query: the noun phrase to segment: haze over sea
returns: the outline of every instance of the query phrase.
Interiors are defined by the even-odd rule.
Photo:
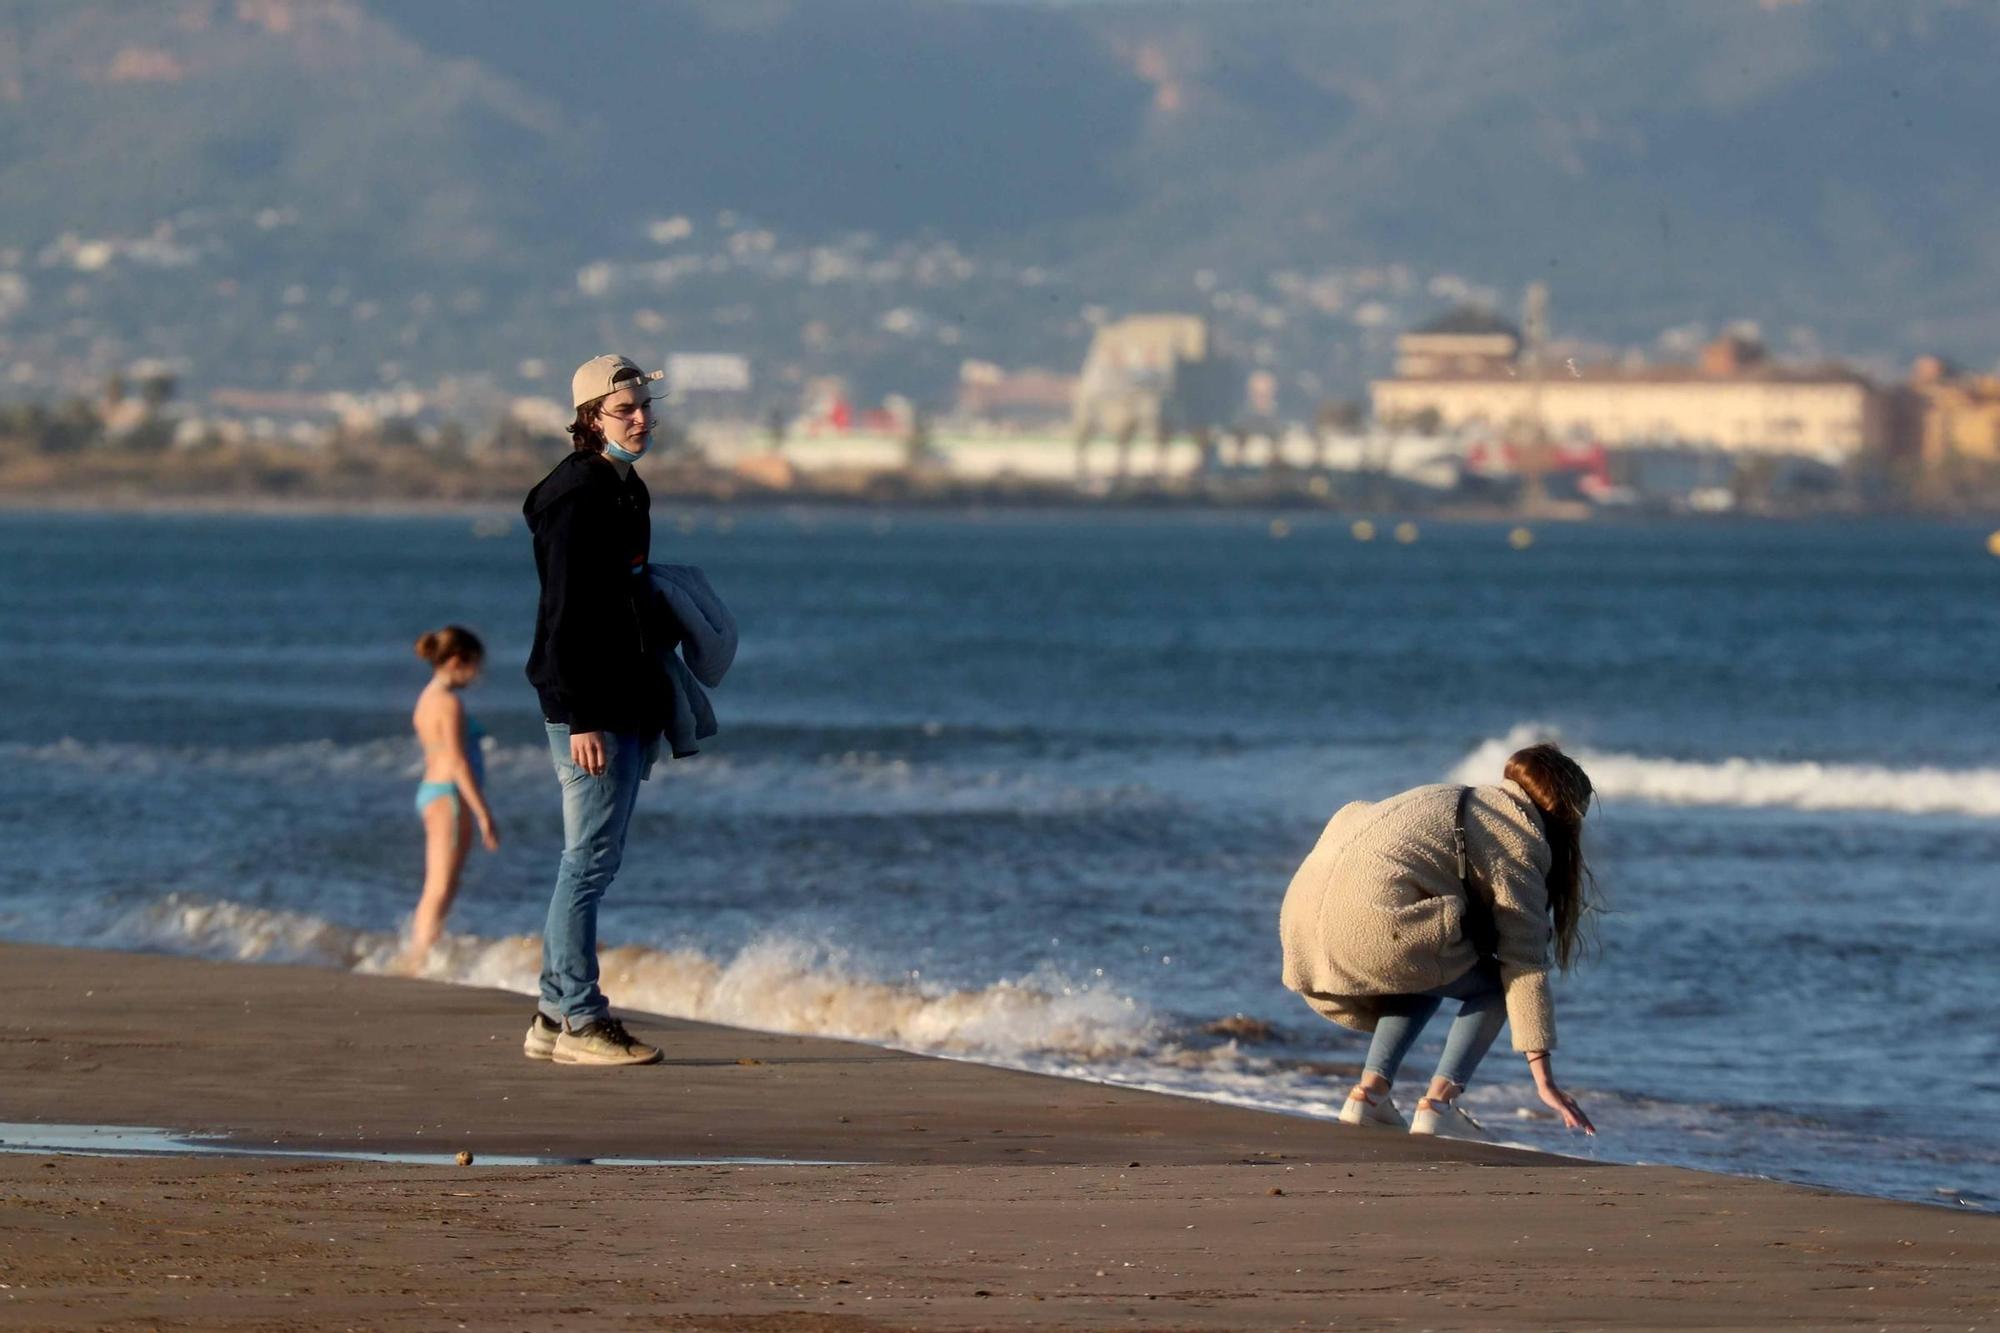
[[[1550,527],[1518,553],[1496,526],[1427,526],[1415,544],[1354,542],[1343,519],[1292,516],[1288,538],[1248,514],[932,515],[762,511],[733,515],[656,511],[654,558],[702,564],[743,621],[744,651],[717,700],[725,732],[701,758],[664,768],[643,794],[625,867],[604,907],[608,988],[619,1005],[750,1026],[826,1034],[1319,1116],[1335,1114],[1362,1040],[1317,1018],[1277,984],[1276,911],[1289,876],[1335,807],[1426,781],[1493,780],[1512,745],[1554,731],[1598,780],[1591,849],[1611,906],[1598,959],[1559,983],[1560,1071],[1603,1131],[1583,1142],[1541,1118],[1519,1059],[1496,1051],[1467,1100],[1506,1140],[1611,1160],[1670,1162],[1990,1208],[2000,1199],[2000,961],[2000,565],[1968,527],[1894,525]],[[558,803],[533,696],[521,678],[536,589],[518,519],[29,515],[0,517],[0,823],[17,853],[0,888],[0,934],[12,939],[381,970],[416,894],[420,851],[408,710],[426,676],[408,646],[421,630],[458,619],[486,636],[493,661],[468,703],[495,735],[488,762],[504,850],[474,854],[435,977],[528,991],[560,834]]]

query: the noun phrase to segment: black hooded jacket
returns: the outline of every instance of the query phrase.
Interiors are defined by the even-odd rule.
[[[522,508],[532,535],[541,591],[532,646],[525,673],[538,692],[545,718],[580,732],[635,732],[648,737],[659,730],[662,694],[657,666],[649,652],[640,607],[650,587],[644,575],[650,544],[650,494],[636,472],[622,478],[613,464],[595,451],[573,451],[530,491]]]

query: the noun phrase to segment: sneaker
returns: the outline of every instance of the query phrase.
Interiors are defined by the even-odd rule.
[[[642,1065],[655,1063],[663,1059],[661,1050],[638,1041],[627,1032],[619,1019],[607,1017],[586,1022],[580,1028],[562,1030],[554,1039],[551,1057],[556,1063],[594,1065]]]
[[[1409,1128],[1411,1134],[1431,1135],[1483,1142],[1493,1142],[1492,1137],[1479,1122],[1454,1101],[1435,1101],[1427,1097],[1419,1100]]]
[[[550,1019],[538,1010],[533,1018],[524,1038],[523,1051],[527,1058],[539,1060],[552,1060],[555,1042],[562,1029],[560,1024]]]
[[[1338,1119],[1342,1124],[1403,1130],[1407,1125],[1391,1099],[1385,1093],[1379,1102],[1372,1099],[1360,1089],[1352,1089]]]

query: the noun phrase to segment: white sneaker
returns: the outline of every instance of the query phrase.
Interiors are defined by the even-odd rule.
[[[560,1025],[537,1011],[524,1037],[523,1050],[527,1058],[538,1060],[552,1060],[555,1041],[563,1029]]]
[[[1481,1124],[1454,1101],[1435,1101],[1427,1097],[1419,1100],[1408,1130],[1411,1134],[1430,1135],[1482,1142],[1493,1142],[1492,1137]]]
[[[587,1022],[579,1028],[571,1028],[566,1024],[552,1044],[551,1059],[558,1064],[612,1066],[627,1065],[648,1065],[660,1062],[663,1057],[662,1050],[639,1041],[628,1033],[620,1020],[608,1016]]]
[[[1385,1092],[1380,1101],[1375,1101],[1358,1088],[1351,1091],[1339,1117],[1341,1124],[1402,1130],[1406,1128],[1406,1123],[1390,1097]]]

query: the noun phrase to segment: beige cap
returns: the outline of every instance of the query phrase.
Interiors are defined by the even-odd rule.
[[[646,372],[627,357],[607,354],[598,356],[584,363],[573,375],[572,384],[573,405],[579,407],[625,388],[637,387],[664,379],[665,371]],[[625,382],[620,384],[613,381],[625,374]]]

